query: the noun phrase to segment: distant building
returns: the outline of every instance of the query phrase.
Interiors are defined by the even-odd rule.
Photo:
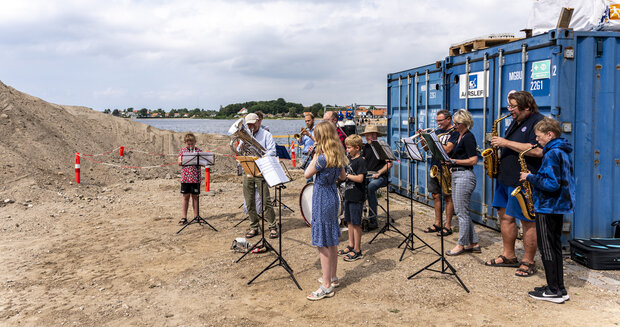
[[[236,115],[236,116],[240,116],[248,114],[248,110],[246,108],[242,108]]]

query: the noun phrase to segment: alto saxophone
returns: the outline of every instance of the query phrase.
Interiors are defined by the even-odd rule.
[[[452,191],[451,178],[451,173],[450,168],[446,165],[442,165],[442,169],[441,176],[439,176],[439,167],[436,165],[432,165],[430,172],[430,176],[433,178],[437,178],[440,182],[441,188],[442,186],[442,191],[444,195],[451,195]],[[442,136],[450,133],[454,130],[454,126],[445,132],[437,135],[438,140]]]
[[[484,150],[481,154],[483,161],[484,167],[489,178],[496,178],[499,172],[499,147],[492,147]],[[510,116],[510,113],[499,118],[493,122],[492,132],[491,135],[494,136],[499,136],[498,131],[498,126],[500,121]]]
[[[524,216],[528,221],[535,221],[535,211],[533,199],[532,192],[531,184],[527,181],[523,181],[522,185],[517,187],[511,192],[511,196],[517,198],[519,205]],[[521,172],[529,173],[525,160],[524,155],[528,152],[538,147],[538,145],[534,145],[519,154],[519,160],[521,167]]]

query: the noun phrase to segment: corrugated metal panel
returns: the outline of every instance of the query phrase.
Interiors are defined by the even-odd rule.
[[[575,214],[565,217],[565,239],[577,237],[612,237],[611,221],[620,219],[619,209],[620,193],[617,186],[620,182],[620,133],[616,126],[620,126],[620,115],[614,110],[619,102],[620,74],[620,38],[617,32],[576,32],[558,29],[535,37],[446,59],[439,70],[430,65],[395,74],[388,75],[388,104],[396,99],[394,78],[418,74],[419,81],[424,83],[426,70],[436,70],[430,81],[439,81],[437,89],[441,94],[432,105],[426,106],[424,94],[420,91],[416,97],[418,107],[409,109],[409,115],[416,118],[416,128],[436,127],[434,120],[436,109],[447,108],[453,111],[463,108],[469,110],[474,117],[473,131],[481,150],[489,146],[484,137],[491,132],[493,120],[507,112],[507,94],[512,90],[527,90],[533,94],[541,112],[559,120],[567,129],[564,135],[575,147],[574,154],[577,199]],[[481,160],[474,170],[478,180],[472,199],[472,212],[474,220],[494,228],[498,227],[497,214],[491,206],[495,182],[486,177]],[[426,165],[417,163],[414,176],[417,189],[413,199],[429,204],[425,191]],[[395,121],[403,122],[403,111],[390,106],[388,125],[390,143],[405,135],[395,127]],[[401,168],[399,175],[393,173],[392,184],[405,182]],[[501,136],[510,122],[510,117],[501,122],[499,130]]]

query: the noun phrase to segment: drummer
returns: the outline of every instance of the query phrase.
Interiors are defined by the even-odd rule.
[[[362,149],[362,156],[365,160],[368,173],[369,173],[367,190],[368,194],[368,206],[370,210],[368,214],[368,230],[372,230],[378,228],[377,217],[377,210],[378,202],[376,193],[379,188],[387,186],[388,178],[387,174],[390,167],[392,167],[392,162],[388,160],[379,160],[375,155],[370,145],[371,142],[377,140],[379,136],[383,136],[383,134],[379,132],[376,125],[366,125],[364,132],[360,134],[364,135],[367,141]]]

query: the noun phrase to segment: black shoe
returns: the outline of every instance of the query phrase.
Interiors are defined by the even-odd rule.
[[[368,229],[369,231],[374,230],[378,228],[378,224],[376,220],[370,220],[368,223]]]
[[[542,300],[551,302],[559,304],[563,303],[565,301],[563,298],[561,290],[557,292],[553,292],[547,287],[542,288],[544,289],[540,289],[528,292],[529,296],[537,300]]]
[[[560,289],[562,297],[564,301],[569,301],[570,299],[569,295],[568,294],[566,289]],[[534,290],[537,291],[544,291],[547,286],[548,285],[546,285],[539,287],[535,287]]]

